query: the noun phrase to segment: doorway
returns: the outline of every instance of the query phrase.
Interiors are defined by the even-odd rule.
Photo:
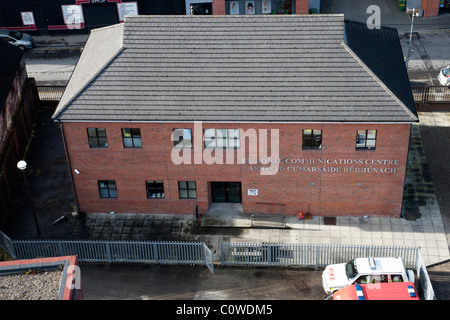
[[[211,182],[211,186],[212,202],[220,202],[237,203],[241,203],[241,182]]]

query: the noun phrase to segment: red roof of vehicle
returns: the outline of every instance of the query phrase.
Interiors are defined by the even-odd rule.
[[[411,282],[390,282],[388,283],[383,283],[363,284],[351,285],[339,290],[333,294],[333,300],[419,300],[417,292],[413,283]]]

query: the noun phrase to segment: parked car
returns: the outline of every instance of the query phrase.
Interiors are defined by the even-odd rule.
[[[0,39],[4,40],[19,48],[23,50],[30,49],[34,47],[34,40],[32,36],[28,34],[19,31],[9,30],[0,30]]]
[[[402,258],[398,257],[385,257],[377,258],[370,257],[366,258],[356,258],[346,263],[328,265],[323,272],[322,276],[322,280],[324,291],[328,294],[334,293],[336,291],[352,284],[377,283],[394,282],[414,282],[414,272],[411,270],[406,270]]]
[[[442,68],[439,73],[438,78],[441,85],[446,86],[450,85],[450,66],[449,66]]]

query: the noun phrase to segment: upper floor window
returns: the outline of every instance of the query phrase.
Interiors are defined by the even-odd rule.
[[[357,130],[356,139],[356,150],[375,150],[376,146],[376,142],[377,130]]]
[[[322,146],[322,130],[315,130],[305,129],[307,130],[303,130],[303,141],[302,148],[303,150],[308,149],[310,149],[321,150]]]
[[[174,129],[173,132],[173,137],[174,145],[175,147],[186,148],[192,148],[192,130],[190,129]]]
[[[204,134],[204,139],[205,147],[210,148],[234,148],[236,149],[240,147],[240,134],[239,129],[205,129]]]
[[[87,133],[90,147],[93,148],[107,148],[108,146],[106,133],[106,129],[104,128],[87,128]]]
[[[127,148],[142,148],[142,143],[140,129],[138,128],[124,128],[123,127],[122,132],[124,147]]]
[[[116,184],[115,180],[99,180],[98,183],[100,198],[117,198],[118,196],[117,191]]]

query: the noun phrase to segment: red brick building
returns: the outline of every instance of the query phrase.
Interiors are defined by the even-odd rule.
[[[38,106],[38,99],[35,81],[33,78],[28,78],[26,68],[25,60],[23,51],[5,41],[0,41],[0,226],[4,223],[11,212],[13,212],[13,200],[17,191],[17,162],[23,158],[27,144],[32,134],[32,127],[34,119]]]
[[[289,15],[285,16],[229,16],[127,17],[125,23],[93,31],[82,54],[62,99],[53,117],[61,126],[79,208],[83,212],[194,213],[197,205],[200,213],[207,213],[214,203],[238,203],[244,213],[295,214],[300,210],[323,216],[360,215],[400,217],[411,123],[418,120],[396,30],[387,28],[370,30],[363,24],[345,21],[342,15]]]

